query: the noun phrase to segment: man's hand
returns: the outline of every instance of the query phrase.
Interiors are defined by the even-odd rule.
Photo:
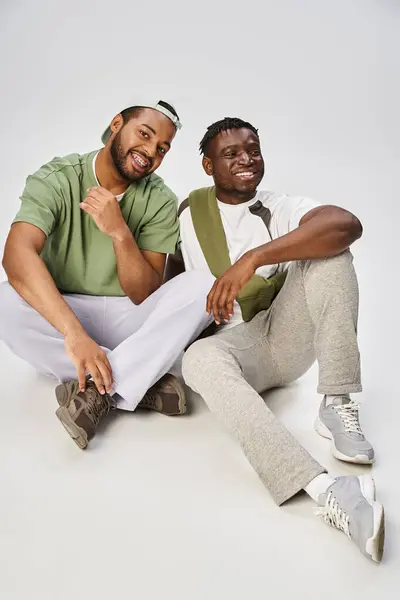
[[[65,336],[65,349],[67,354],[74,364],[77,371],[79,385],[81,391],[85,391],[86,385],[86,375],[87,371],[91,375],[100,394],[111,393],[113,380],[111,366],[105,353],[101,347],[84,332],[68,333]]]
[[[216,280],[208,295],[206,309],[208,313],[213,313],[215,322],[219,325],[222,317],[224,321],[229,321],[230,317],[233,316],[233,306],[235,298],[240,291],[255,273],[255,268],[252,254],[249,252],[244,255],[220,277]]]
[[[118,201],[114,195],[106,189],[99,186],[95,187],[89,188],[85,199],[80,205],[81,209],[91,216],[100,230],[107,235],[114,239],[122,239],[128,235],[131,235],[128,227],[123,218]]]

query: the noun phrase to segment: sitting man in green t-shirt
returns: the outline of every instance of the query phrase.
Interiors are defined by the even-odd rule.
[[[55,390],[59,406],[56,414],[67,431],[80,448],[85,448],[95,433],[100,421],[115,407],[132,411],[139,405],[171,415],[183,414],[186,407],[183,386],[168,371],[185,347],[200,334],[211,320],[205,309],[205,299],[212,280],[211,274],[198,272],[187,273],[161,287],[167,254],[175,251],[179,233],[176,196],[154,172],[160,166],[181,124],[175,109],[164,101],[137,103],[116,115],[102,137],[104,148],[86,154],[55,158],[28,178],[21,198],[22,205],[13,223],[6,244],[3,263],[9,281],[0,285],[0,337],[13,352],[41,372],[54,376],[62,382]]]

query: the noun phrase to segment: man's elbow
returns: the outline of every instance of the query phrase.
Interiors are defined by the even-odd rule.
[[[134,305],[139,306],[143,302],[149,297],[150,293],[146,293],[142,290],[133,290],[126,288],[128,287],[121,286],[122,288],[123,293],[127,296]]]
[[[147,292],[149,293],[137,293],[137,292],[133,294],[124,292],[129,298],[134,305],[139,306],[155,291],[155,289],[152,291]]]
[[[152,286],[143,286],[138,289],[132,289],[125,286],[121,286],[124,293],[131,301],[135,305],[140,305],[152,294],[161,286],[162,282],[161,278],[159,276],[157,282],[154,282]]]
[[[346,228],[348,233],[349,239],[351,240],[350,244],[362,237],[363,232],[363,228],[360,220],[356,216],[351,213],[348,213],[347,220],[347,226]]]
[[[344,209],[339,209],[339,211],[336,211],[330,215],[336,222],[336,227],[339,234],[340,231],[340,235],[345,241],[347,246],[349,246],[354,242],[361,237],[363,232],[363,228],[361,222],[355,215],[348,211]]]
[[[11,283],[11,281],[16,275],[15,261],[12,260],[11,254],[7,248],[6,248],[3,255],[2,262],[2,266],[7,276],[8,281]]]

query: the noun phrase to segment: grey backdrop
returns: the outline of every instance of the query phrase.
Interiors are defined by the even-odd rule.
[[[389,510],[389,566],[399,558],[395,540],[399,530],[398,507],[399,498],[397,436],[399,417],[399,276],[400,3],[395,0],[257,0],[253,2],[164,0],[154,2],[67,0],[0,0],[0,114],[1,146],[0,251],[27,175],[54,156],[89,151],[100,146],[100,134],[116,112],[133,102],[137,92],[151,93],[175,104],[185,126],[160,172],[182,200],[190,189],[207,183],[198,153],[198,143],[209,123],[225,116],[239,116],[259,127],[267,166],[264,188],[310,196],[324,203],[339,204],[354,212],[364,224],[364,237],[354,247],[361,292],[360,340],[365,386],[363,420],[379,452],[375,474]],[[241,538],[249,529],[240,520],[255,500],[257,513],[267,500],[248,471],[248,479],[234,476],[231,488],[213,488],[223,475],[213,473],[215,454],[200,445],[195,480],[208,482],[202,492],[213,499],[210,505],[200,494],[198,510],[208,515],[193,537],[183,533],[192,521],[189,507],[181,529],[155,532],[145,519],[142,531],[129,533],[130,544],[139,535],[140,546],[128,550],[123,526],[116,532],[106,521],[116,572],[120,561],[128,578],[130,551],[138,567],[131,582],[143,598],[153,598],[167,580],[166,596],[187,598],[242,597],[245,590],[264,598],[270,584],[279,591],[279,580],[302,597],[320,597],[312,584],[318,570],[323,597],[346,597],[351,591],[364,589],[362,597],[375,597],[376,590],[394,585],[398,570],[376,576],[367,564],[343,547],[359,575],[353,575],[347,559],[337,564],[343,548],[339,540],[327,564],[318,544],[329,554],[328,532],[318,530],[308,510],[303,525],[284,513],[259,516],[262,523],[281,518],[280,529],[269,533],[278,545],[283,530],[290,545],[281,554],[270,552],[268,573],[251,571],[257,562],[249,549],[248,561],[230,536],[239,536],[241,549],[256,546],[259,559],[268,551],[254,529],[251,540]],[[26,505],[13,512],[24,486],[14,489],[15,480],[49,467],[40,480],[44,496],[52,498],[54,473],[91,465],[68,489],[67,497],[97,471],[92,459],[87,463],[68,446],[52,416],[52,390],[46,386],[47,404],[43,409],[37,381],[35,404],[29,404],[28,419],[24,393],[31,393],[32,374],[2,348],[3,403],[9,412],[1,420],[1,472],[10,495],[3,497],[3,514],[9,514],[5,552],[7,569],[0,577],[0,586],[7,586],[3,597],[65,598],[74,587],[68,577],[65,589],[59,586],[64,566],[78,548],[71,537],[64,548],[49,528],[37,553],[35,548],[44,531],[41,524],[30,539],[24,533],[35,527],[36,507],[26,524],[22,518]],[[210,506],[220,505],[212,490],[218,489],[228,504],[251,481],[254,493],[231,520],[214,522]],[[78,579],[84,587],[77,590],[96,591],[91,597],[108,597],[116,589],[108,576],[105,587],[95,578],[99,563],[91,557],[89,563],[96,586],[81,566]],[[207,560],[199,547],[211,558],[219,543],[231,562],[216,589],[212,587],[221,572],[217,557]],[[110,502],[118,507],[121,492],[132,466],[124,462]],[[208,523],[216,527],[219,542],[212,547],[200,538]],[[48,466],[47,434],[57,445],[54,454],[67,462]],[[193,436],[171,452],[177,466],[182,453],[193,452]],[[161,440],[168,427],[176,427],[176,436],[187,436],[183,427],[154,419]],[[16,587],[20,565],[37,583],[29,594],[22,578]],[[189,556],[195,556],[207,586],[190,587],[197,575]],[[155,512],[163,509],[142,489],[142,516],[149,502]],[[115,449],[103,475],[117,477]],[[189,505],[196,500],[188,493],[197,486],[193,477],[188,489],[179,488]],[[140,420],[124,420],[119,427],[136,427],[136,440],[140,438]],[[286,551],[298,579],[287,580]],[[46,425],[39,443],[36,437],[38,415]],[[208,425],[209,441],[219,451],[216,432]],[[26,461],[33,446],[39,453],[30,467]],[[335,561],[340,580],[332,582],[330,567]],[[305,441],[313,439],[308,427],[297,431]],[[179,556],[174,558],[173,535],[180,541]],[[119,447],[123,454],[132,432],[128,432]],[[52,575],[41,565],[41,556],[46,556]],[[186,567],[187,584],[178,567],[182,560]],[[97,495],[90,499],[94,507],[103,506]],[[25,437],[13,435],[19,422]],[[225,456],[224,477],[232,465]],[[310,544],[304,555],[304,539],[309,536]],[[177,485],[178,472],[168,474]],[[197,420],[186,426],[197,431]],[[208,466],[200,466],[204,451]],[[154,556],[161,543],[163,556]],[[156,455],[148,468],[158,466]],[[187,474],[194,467],[188,457]],[[302,421],[300,412],[291,426]],[[91,552],[102,561],[92,543]],[[44,512],[39,521],[48,526]],[[121,599],[127,587],[118,588]],[[21,550],[26,542],[31,554]],[[139,487],[145,474],[139,471]],[[241,568],[249,579],[241,580]],[[330,583],[328,592],[324,587],[328,576]],[[117,552],[122,542],[123,558]],[[62,477],[57,486],[67,485]]]

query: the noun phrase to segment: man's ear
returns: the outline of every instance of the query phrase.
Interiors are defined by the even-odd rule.
[[[202,165],[205,172],[208,176],[213,176],[213,167],[211,159],[205,156],[204,156],[202,160]]]
[[[113,119],[111,122],[110,127],[111,131],[113,134],[119,132],[122,127],[124,123],[123,118],[121,114],[117,114]]]

